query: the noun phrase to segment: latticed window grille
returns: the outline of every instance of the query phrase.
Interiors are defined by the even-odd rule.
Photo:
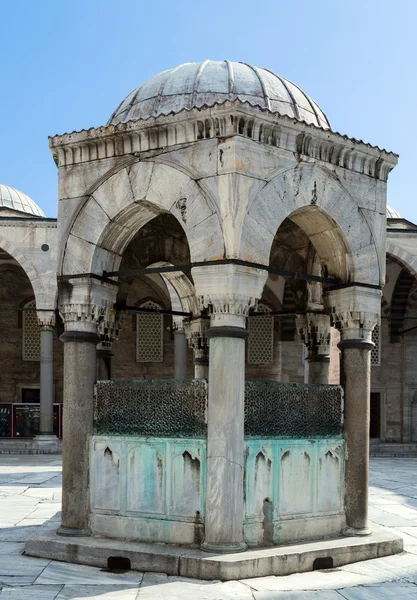
[[[40,361],[40,327],[37,315],[36,310],[23,310],[23,316],[22,339],[23,360],[28,361]],[[25,309],[36,309],[36,303],[34,299],[24,306]]]
[[[248,364],[273,364],[274,318],[266,314],[263,316],[249,316],[248,321],[248,330],[249,334],[248,341]],[[259,304],[257,308],[256,312],[269,312],[270,310],[265,304]]]
[[[376,325],[372,332],[372,341],[375,345],[371,352],[371,366],[379,366],[380,364],[381,347],[380,330],[380,326]]]
[[[136,362],[163,362],[163,315],[156,313],[137,313],[136,330]],[[139,306],[140,308],[157,309],[161,309],[161,306],[152,301],[148,301]]]

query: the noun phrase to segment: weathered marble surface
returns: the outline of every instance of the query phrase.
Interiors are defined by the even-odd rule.
[[[109,583],[103,583],[101,569],[89,568],[89,582],[74,583],[74,579],[81,579],[86,571],[81,567],[72,564],[71,571],[57,573],[55,566],[48,572],[55,577],[54,583],[40,584],[37,576],[19,576],[17,568],[14,576],[0,576],[2,589],[0,597],[10,600],[42,600],[88,598],[96,598],[102,600],[121,600],[145,597],[150,600],[165,598],[225,600],[233,599],[288,600],[396,600],[400,598],[415,598],[417,593],[417,508],[415,478],[415,459],[372,459],[371,466],[370,504],[386,515],[399,518],[393,511],[398,512],[401,507],[412,510],[407,519],[408,526],[393,525],[389,528],[403,536],[406,553],[392,557],[377,559],[322,572],[318,571],[294,576],[259,578],[250,581],[225,583],[205,582],[156,574],[145,574],[140,583],[129,582],[129,575],[119,575]],[[17,508],[24,508],[25,516],[16,521],[15,531],[21,529],[21,522],[29,517],[35,507],[43,504],[43,497],[59,509],[60,490],[58,477],[60,458],[49,456],[0,455],[0,509],[3,516],[13,515]],[[6,555],[9,561],[15,557],[17,566],[24,547],[22,543],[0,542],[0,559]],[[43,559],[25,558],[32,564],[31,573],[37,569],[40,575],[45,569]],[[30,472],[37,473],[38,482],[22,485],[22,480],[30,480]],[[35,505],[26,503],[27,496],[36,501]],[[371,511],[371,520],[381,521],[380,513],[374,518]],[[5,504],[12,493],[13,501]]]
[[[198,510],[201,521],[207,524],[205,499],[206,481],[206,441],[197,439],[143,438],[104,436],[94,436],[91,447],[91,522],[94,532],[119,538],[123,537],[193,544],[195,532],[194,521]],[[343,500],[344,494],[344,446],[342,438],[314,440],[245,440],[245,450],[235,458],[240,461],[238,475],[242,480],[240,528],[244,522],[245,541],[250,545],[259,545],[326,536],[340,532],[344,524]],[[223,530],[229,522],[228,503],[231,492],[224,483],[232,480],[228,472],[222,479],[223,492],[216,491],[216,497],[223,500]],[[230,435],[230,427],[224,427],[225,439],[215,437],[215,474],[222,464],[217,457],[227,457],[226,441]],[[221,422],[225,423],[224,410],[217,408]],[[245,470],[245,487],[243,491],[243,474]],[[214,515],[220,520],[219,512],[215,510]],[[298,493],[301,488],[306,491],[302,494]]]

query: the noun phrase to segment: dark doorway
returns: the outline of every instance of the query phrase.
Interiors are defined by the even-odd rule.
[[[371,392],[370,397],[370,439],[380,438],[381,434],[381,393]]]

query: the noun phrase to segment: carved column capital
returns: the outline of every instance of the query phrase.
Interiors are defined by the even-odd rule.
[[[43,328],[54,328],[56,320],[55,315],[55,311],[53,310],[37,310],[37,315],[39,323],[39,325]]]
[[[118,337],[123,325],[125,313],[113,310],[113,311],[108,310],[104,318],[99,321],[97,330],[100,338],[100,341],[97,347],[98,350],[102,350],[111,351],[112,345],[113,343]]]
[[[115,321],[116,312],[114,307],[117,291],[117,286],[87,277],[78,279],[63,281],[59,283],[59,305],[60,313],[64,321],[65,331],[82,331],[98,333],[102,335],[106,335],[106,329],[111,328]]]
[[[340,331],[342,340],[351,339],[370,341],[373,328],[379,323],[381,302],[381,292],[379,289],[354,285],[326,292],[324,296],[327,311],[330,315],[332,325]]]
[[[215,265],[204,267],[196,267],[192,269],[192,273],[195,285],[196,293],[202,308],[208,308],[211,316],[212,326],[222,326],[227,325],[244,327],[250,310],[261,297],[267,277],[267,271],[231,264],[225,265]]]
[[[304,343],[308,349],[309,357],[320,355],[326,356],[330,355],[330,317],[326,314],[308,313],[305,315],[297,317],[296,322],[297,333],[300,341]]]
[[[189,346],[194,349],[194,351],[204,350],[208,348],[208,341],[206,333],[210,325],[210,319],[207,317],[198,317],[192,320],[184,321],[184,327]]]

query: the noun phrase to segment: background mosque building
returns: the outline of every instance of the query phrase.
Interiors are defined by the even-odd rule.
[[[149,79],[125,98],[105,126],[48,138],[59,176],[58,219],[48,219],[28,196],[6,186],[0,186],[0,263],[3,281],[0,314],[4,368],[0,374],[1,432],[5,443],[52,450],[64,436],[62,536],[97,534],[125,539],[132,530],[136,539],[171,543],[196,542],[196,524],[206,529],[200,540],[205,550],[223,552],[337,534],[346,529],[367,535],[367,499],[359,492],[367,486],[368,437],[383,443],[417,443],[417,371],[415,367],[417,304],[417,227],[385,204],[388,174],[397,163],[397,155],[332,131],[327,115],[297,86],[265,69],[226,60],[184,64]],[[306,495],[294,503],[294,488],[305,485]],[[227,458],[213,455],[213,448],[223,449]],[[370,426],[366,402],[370,394]],[[344,386],[345,420],[341,390]]]

